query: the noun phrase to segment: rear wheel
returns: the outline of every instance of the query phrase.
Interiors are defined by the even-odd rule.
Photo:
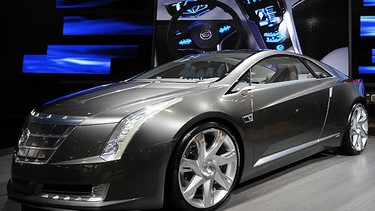
[[[186,134],[183,139],[178,145],[172,161],[170,182],[170,192],[171,196],[169,197],[172,207],[185,210],[214,210],[227,199],[236,183],[239,170],[239,151],[237,143],[234,137],[227,128],[217,123],[206,123],[195,128]]]
[[[347,128],[345,132],[341,148],[344,153],[351,155],[356,155],[362,153],[366,146],[368,138],[368,114],[366,109],[363,104],[358,103],[353,106],[351,111],[349,115]]]

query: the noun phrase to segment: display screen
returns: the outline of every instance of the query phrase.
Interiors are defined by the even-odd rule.
[[[23,69],[23,73],[33,74],[37,73],[50,74],[82,74],[109,75],[111,68],[111,58],[131,58],[135,56],[138,50],[138,45],[47,45],[47,55],[24,55]]]
[[[50,8],[52,26],[57,28],[48,28],[48,33],[54,33],[53,36],[48,36],[49,39],[43,41],[37,50],[32,49],[24,52],[22,67],[22,73],[29,75],[43,74],[54,75],[91,75],[100,77],[105,76],[116,77],[121,74],[125,77],[132,76],[150,68],[152,60],[146,61],[140,56],[144,56],[143,50],[151,51],[144,46],[148,46],[151,50],[153,31],[153,16],[151,15],[146,19],[144,15],[133,13],[143,9],[150,9],[150,13],[153,12],[153,5],[147,1],[136,5],[136,9],[122,0],[55,0],[54,8]],[[42,31],[40,31],[41,37],[45,37]],[[134,70],[140,67],[144,67],[144,69]],[[30,43],[35,43],[35,40],[30,40]],[[135,65],[136,61],[141,64]],[[149,61],[149,65],[145,64]]]
[[[248,46],[240,44],[238,37],[240,27],[242,23],[239,14],[242,13],[234,1],[223,0],[213,1],[191,0],[180,1],[158,0],[155,17],[155,29],[154,42],[155,46],[154,57],[154,67],[189,54],[222,49],[228,49],[237,47],[248,48]]]
[[[360,19],[360,36],[363,37],[375,37],[375,16],[361,16]]]
[[[111,62],[110,58],[87,58],[63,57],[50,57],[42,55],[24,55],[23,73],[34,74],[88,74],[110,74],[110,70]]]
[[[137,20],[129,20],[129,18],[124,18],[109,16],[99,17],[95,16],[65,16],[64,19],[63,31],[63,35],[118,35],[152,35],[153,31],[153,27],[148,22],[144,22]]]
[[[370,7],[375,6],[375,0],[363,0],[363,6],[367,7],[370,6]]]
[[[187,7],[186,8],[181,14],[181,16],[185,17],[189,17],[193,18],[198,17],[210,11],[210,10],[214,8],[209,4],[199,4],[197,0],[185,0],[187,1],[183,1],[166,5],[166,8],[169,14],[172,16],[182,9],[183,7]]]
[[[284,0],[222,0],[210,1],[188,0],[171,3],[169,0],[158,0],[157,2],[154,40],[155,46],[155,66],[188,54],[225,49],[241,48],[246,49],[267,49],[288,50],[301,52],[298,42],[292,43],[291,34],[297,39],[293,28],[287,28],[293,26],[292,19],[284,19],[285,11]],[[237,35],[242,34],[242,38]]]
[[[362,74],[375,74],[375,66],[359,66],[359,73]]]
[[[285,8],[282,1],[274,0],[238,0],[248,19],[255,22],[257,25],[267,48],[271,49],[284,50],[291,47],[292,45],[286,23],[285,24],[284,18]]]
[[[360,65],[358,68],[358,73],[361,74],[367,75],[371,75],[375,74],[375,49],[372,49],[371,52],[371,59],[370,56],[366,59],[365,57],[362,61],[363,64],[367,64],[365,65]]]
[[[267,7],[256,10],[255,9],[255,13],[257,17],[259,20],[258,24],[262,27],[268,26],[266,27],[271,27],[275,25],[280,23],[282,19],[280,16],[277,16],[274,6],[269,6]]]
[[[375,16],[371,8],[367,8],[375,5],[375,1],[363,0],[363,4],[352,5],[351,30],[351,48],[352,52],[351,63],[352,72],[351,73],[353,78],[359,78],[363,79],[366,84],[375,84],[375,21]]]

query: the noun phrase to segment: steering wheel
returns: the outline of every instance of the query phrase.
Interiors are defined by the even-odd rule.
[[[216,0],[197,0],[199,1],[189,2],[185,5],[173,15],[168,25],[167,32],[167,43],[169,51],[175,59],[182,57],[180,55],[183,51],[188,52],[195,51],[199,53],[210,51],[222,50],[223,42],[230,37],[237,34],[237,36],[232,47],[234,49],[238,49],[242,42],[243,32],[240,18],[234,10],[226,4]],[[184,13],[188,13],[197,8],[202,7],[202,5],[209,5],[208,13],[217,7],[218,7],[231,16],[233,20],[222,20],[218,21],[210,20],[202,20],[194,21],[188,25],[185,29],[180,30],[176,30],[177,21]]]

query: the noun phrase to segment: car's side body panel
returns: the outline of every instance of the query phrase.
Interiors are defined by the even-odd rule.
[[[257,91],[257,90],[252,91],[255,106],[254,121],[255,126],[254,133],[254,142],[258,143],[256,149],[254,156],[256,161],[262,157],[296,146],[300,145],[310,140],[314,140],[319,137],[324,121],[328,103],[328,91],[327,87],[317,86],[318,81],[306,82],[284,82],[286,85],[280,85]],[[261,96],[268,96],[264,99],[263,101]],[[271,101],[266,99],[274,99]]]
[[[344,131],[347,127],[349,114],[353,105],[358,102],[364,104],[362,105],[367,106],[366,101],[363,85],[356,83],[358,82],[341,81],[337,81],[331,84],[332,90],[332,97],[330,101],[330,105],[328,114],[324,129],[322,132],[322,137],[327,136],[330,134],[339,133],[343,136]],[[327,146],[337,146],[341,144],[339,139],[338,142],[334,142]]]

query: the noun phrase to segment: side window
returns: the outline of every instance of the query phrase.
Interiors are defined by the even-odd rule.
[[[251,83],[257,84],[262,83],[273,83],[287,81],[297,80],[301,80],[313,77],[309,70],[307,68],[301,61],[299,58],[287,56],[274,56],[276,57],[271,57],[263,60],[258,63],[251,68]]]
[[[323,69],[314,63],[308,60],[304,59],[304,60],[309,67],[314,73],[314,77],[318,78],[322,78],[331,77],[331,75]]]

